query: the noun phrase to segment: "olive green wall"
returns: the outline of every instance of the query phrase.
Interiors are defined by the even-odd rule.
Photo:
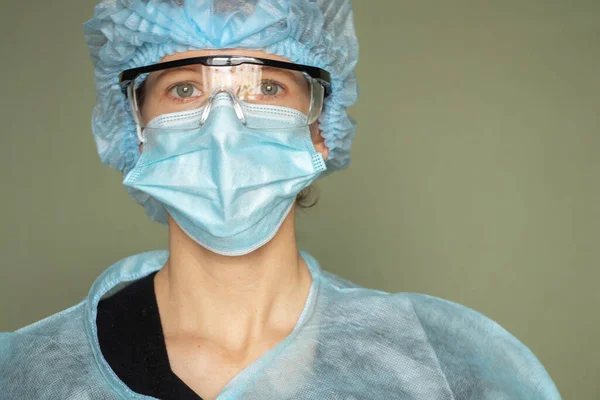
[[[360,122],[350,169],[321,181],[321,203],[300,217],[298,232],[302,248],[314,254],[326,268],[366,286],[387,290],[423,292],[465,304],[496,320],[532,349],[548,370],[566,399],[600,399],[600,291],[596,288],[600,277],[600,188],[600,116],[600,1],[534,0],[483,2],[451,1],[356,0],[355,9],[362,56],[358,71],[362,99],[351,113]],[[0,160],[1,206],[0,330],[12,330],[68,307],[83,298],[95,277],[112,263],[125,256],[166,246],[166,229],[149,222],[121,185],[119,173],[100,165],[90,130],[90,115],[94,100],[93,73],[82,36],[81,23],[92,15],[93,0],[64,2],[9,2],[0,13],[1,55]]]

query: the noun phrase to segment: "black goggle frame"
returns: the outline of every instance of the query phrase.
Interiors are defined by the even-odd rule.
[[[325,98],[331,94],[331,76],[328,72],[320,68],[268,59],[243,56],[219,55],[221,56],[208,56],[188,58],[155,64],[126,70],[121,73],[119,77],[119,84],[124,94],[127,96],[128,87],[141,75],[162,70],[198,64],[206,66],[219,67],[238,66],[244,64],[252,64],[285,69],[302,72],[317,81],[323,86]]]

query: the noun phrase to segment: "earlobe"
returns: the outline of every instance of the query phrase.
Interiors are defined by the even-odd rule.
[[[324,141],[324,139],[323,139],[316,143],[314,143],[316,151],[317,150],[322,155],[324,160],[328,160],[327,159],[329,152],[329,150],[325,144]]]
[[[327,159],[329,153],[329,150],[325,144],[325,139],[322,135],[322,131],[321,131],[316,123],[311,128],[311,136],[315,149],[322,155],[324,160],[328,160]]]

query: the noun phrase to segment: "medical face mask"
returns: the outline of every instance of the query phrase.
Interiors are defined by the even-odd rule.
[[[149,122],[143,131],[144,141],[143,151],[135,167],[126,176],[123,183],[148,194],[163,204],[170,215],[187,235],[204,247],[219,254],[233,256],[251,253],[271,240],[292,208],[298,193],[317,179],[326,168],[322,155],[316,151],[311,139],[309,128],[298,122],[306,119],[306,115],[289,108],[248,104],[244,104],[245,124],[241,122],[228,94],[222,93],[214,98],[208,119],[202,125],[197,122],[206,117],[203,108],[195,110],[162,115]],[[272,130],[273,124],[281,128]]]

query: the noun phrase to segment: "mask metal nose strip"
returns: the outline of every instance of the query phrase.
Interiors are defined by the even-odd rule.
[[[228,94],[232,103],[237,117],[241,123],[245,126],[247,123],[243,110],[237,98],[229,89],[225,88],[217,88],[208,100],[206,105],[203,111],[200,121],[201,126],[205,124],[208,118],[213,107],[214,100],[219,94],[224,93]]]

